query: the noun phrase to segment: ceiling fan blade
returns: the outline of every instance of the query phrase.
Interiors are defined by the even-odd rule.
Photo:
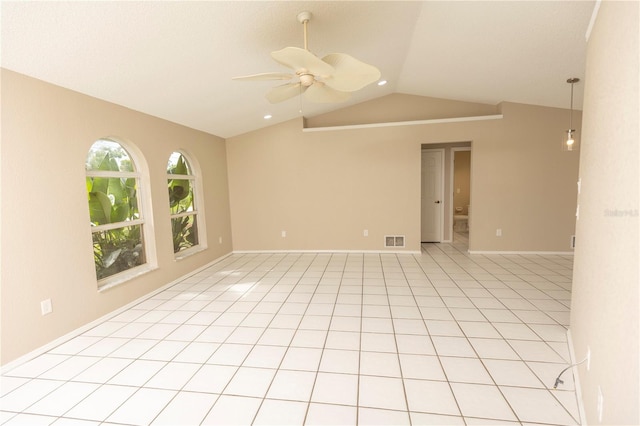
[[[303,87],[299,82],[295,82],[275,87],[269,91],[266,95],[267,100],[272,103],[278,103],[298,95],[305,91],[307,87]]]
[[[296,71],[303,69],[317,76],[326,76],[331,74],[334,72],[334,68],[329,64],[317,57],[307,50],[295,47],[287,47],[281,50],[272,52],[271,55],[277,62],[290,68]]]
[[[325,79],[325,83],[332,88],[341,91],[351,92],[359,90],[367,85],[376,81],[380,78],[380,72],[376,67],[360,61],[346,54],[337,53],[326,55],[322,60],[334,67],[335,71],[331,76]]]
[[[333,89],[325,85],[324,83],[315,81],[313,85],[309,86],[305,92],[305,96],[309,101],[319,103],[330,103],[343,102],[347,100],[351,97],[350,93]]]
[[[251,75],[234,77],[233,76],[232,80],[252,80],[256,81],[263,80],[289,80],[295,77],[294,75],[286,73],[271,72],[269,73],[263,73]]]

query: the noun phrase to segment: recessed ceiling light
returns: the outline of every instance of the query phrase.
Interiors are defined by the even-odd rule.
[[[263,117],[265,120],[268,120],[272,118],[272,115],[268,114]]]
[[[384,86],[383,85],[387,84],[387,80],[381,80],[377,83],[379,87],[380,86]]]

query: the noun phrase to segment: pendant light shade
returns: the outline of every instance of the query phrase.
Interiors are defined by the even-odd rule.
[[[576,151],[578,148],[578,141],[576,137],[576,131],[573,127],[572,121],[573,115],[573,85],[581,80],[578,78],[570,78],[566,81],[571,85],[570,111],[569,129],[564,132],[564,136],[562,140],[562,151]]]

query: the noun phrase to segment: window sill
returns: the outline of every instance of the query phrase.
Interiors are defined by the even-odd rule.
[[[175,261],[179,261],[206,250],[207,247],[202,245],[197,245],[199,246],[192,247],[188,249],[175,253],[174,258]]]
[[[106,278],[98,282],[98,292],[101,293],[141,276],[159,268],[154,265],[145,264],[114,275],[111,277]]]

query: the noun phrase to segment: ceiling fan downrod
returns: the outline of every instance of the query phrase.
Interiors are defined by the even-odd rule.
[[[300,12],[297,16],[298,21],[303,24],[304,44],[304,49],[308,51],[307,32],[307,24],[311,18],[311,12],[307,11],[302,11],[304,12]]]

